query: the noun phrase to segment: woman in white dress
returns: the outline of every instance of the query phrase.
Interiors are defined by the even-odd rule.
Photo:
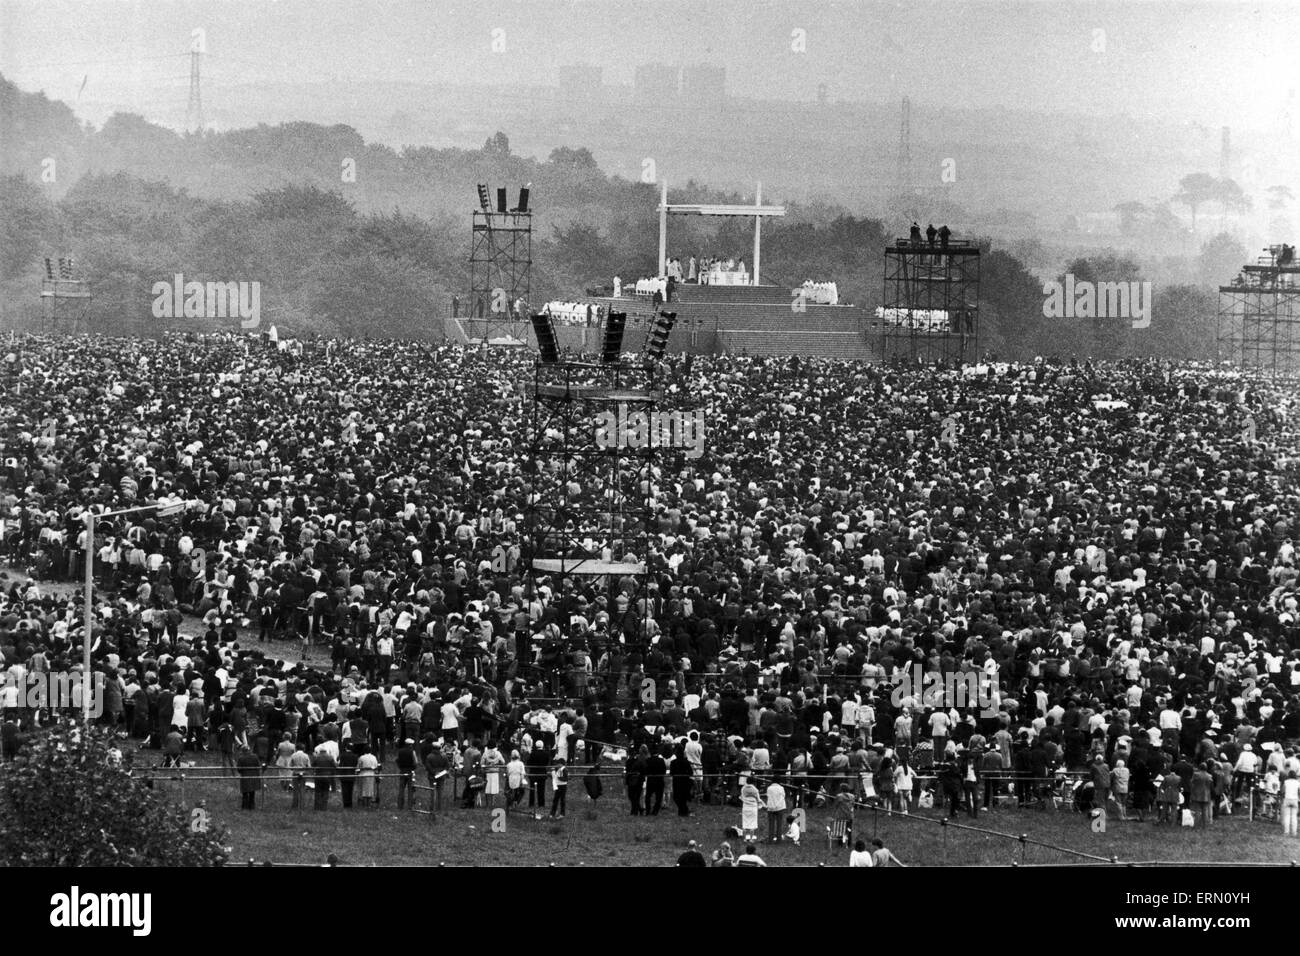
[[[368,752],[360,755],[357,766],[357,788],[360,805],[364,807],[370,807],[374,805],[377,790],[376,789],[377,782],[376,773],[380,767],[380,763],[374,754]]]
[[[492,806],[494,802],[493,798],[502,793],[502,778],[506,762],[498,747],[494,744],[489,744],[485,750],[481,760],[481,771],[485,779],[485,786],[484,793],[488,806]]]
[[[519,802],[522,798],[525,785],[526,769],[518,750],[513,750],[510,761],[505,765],[506,785],[509,791],[508,806]]]
[[[758,836],[759,820],[759,811],[762,806],[762,797],[758,789],[754,784],[751,779],[747,779],[740,793],[742,809],[742,816],[741,827],[743,838],[747,840],[756,840]]]
[[[894,772],[895,807],[905,813],[910,811],[915,776],[913,771],[906,761],[900,761]]]

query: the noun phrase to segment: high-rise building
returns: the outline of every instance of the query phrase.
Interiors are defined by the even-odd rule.
[[[714,102],[725,98],[725,68],[697,64],[683,68],[681,86],[682,96],[693,101]]]
[[[653,63],[640,65],[635,69],[634,82],[634,94],[636,99],[646,101],[676,100],[680,89],[680,70],[676,67]]]
[[[601,67],[585,64],[575,64],[559,68],[557,76],[560,92],[565,102],[598,100],[603,95],[603,71]]]

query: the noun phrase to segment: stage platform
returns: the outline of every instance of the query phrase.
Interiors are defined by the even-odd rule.
[[[568,558],[538,558],[532,560],[532,566],[535,571],[568,575],[571,574],[593,576],[613,575],[620,576],[632,576],[644,574],[646,570],[645,562],[619,562],[596,559]]]

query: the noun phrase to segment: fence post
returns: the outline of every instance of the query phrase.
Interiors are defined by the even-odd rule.
[[[185,775],[183,771],[179,773],[181,797],[181,807],[185,808],[186,804],[185,785]]]

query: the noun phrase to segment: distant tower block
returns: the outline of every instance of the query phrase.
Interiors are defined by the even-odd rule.
[[[896,192],[901,195],[910,192],[912,185],[912,173],[910,147],[911,132],[910,117],[910,99],[906,96],[902,98],[900,125],[900,135],[897,160],[896,183]]]
[[[1232,283],[1220,286],[1217,338],[1218,359],[1233,363],[1245,371],[1273,379],[1300,379],[1300,270],[1294,245],[1280,244],[1267,247],[1265,255],[1244,266]]]
[[[84,279],[77,278],[74,259],[70,257],[45,257],[44,262],[45,273],[40,293],[45,330],[52,333],[72,334],[89,332],[88,318],[92,297],[89,285]]]
[[[201,50],[196,48],[191,50],[190,57],[191,63],[189,92],[186,116],[186,126],[191,131],[202,131],[204,124],[203,110],[201,96],[200,64]]]
[[[933,245],[900,238],[886,248],[883,304],[877,316],[882,326],[882,353],[886,361],[913,364],[958,364],[978,357],[980,252],[972,242],[950,240]]]

